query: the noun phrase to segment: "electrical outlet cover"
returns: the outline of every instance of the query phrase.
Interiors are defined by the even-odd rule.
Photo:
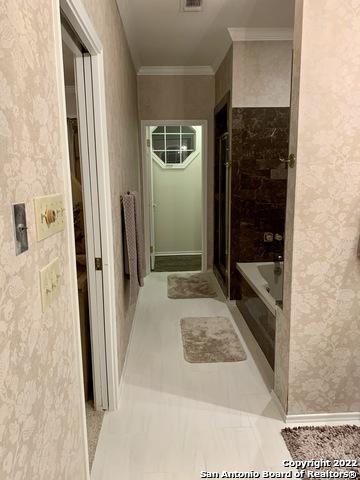
[[[40,241],[56,233],[63,231],[65,227],[65,212],[63,199],[63,195],[59,194],[34,198],[35,217],[37,234],[37,240]]]

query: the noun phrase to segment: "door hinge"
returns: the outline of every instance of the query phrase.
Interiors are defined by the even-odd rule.
[[[152,246],[150,246],[150,253],[153,253],[154,251],[154,247]]]
[[[95,270],[100,271],[102,271],[103,268],[102,263],[102,258],[97,258],[99,257],[95,258]]]
[[[150,147],[151,146],[150,141],[150,139],[147,139],[146,141],[147,147]]]

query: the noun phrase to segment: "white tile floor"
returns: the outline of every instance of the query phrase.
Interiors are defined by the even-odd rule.
[[[134,330],[130,347],[119,411],[105,415],[91,476],[92,480],[188,480],[199,479],[201,470],[213,471],[232,470],[283,470],[282,461],[290,457],[279,432],[284,426],[277,408],[243,340],[248,356],[247,360],[239,363],[207,364],[190,364],[184,361],[180,328],[180,318],[188,316],[231,316],[228,306],[220,299],[172,300],[167,298],[166,273],[152,273],[146,280],[145,286],[141,291],[135,317]]]

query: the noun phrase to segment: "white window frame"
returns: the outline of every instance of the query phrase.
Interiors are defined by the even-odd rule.
[[[167,170],[184,169],[188,167],[192,162],[192,161],[196,159],[200,153],[199,138],[198,132],[196,126],[190,126],[195,129],[195,148],[193,152],[189,155],[183,163],[176,164],[172,164],[164,163],[155,152],[157,152],[152,148],[151,152],[152,158],[161,168]],[[190,125],[158,125],[152,129],[151,133],[151,137],[153,136],[153,132],[158,126],[162,126],[166,129],[167,126],[177,126],[181,127]],[[170,150],[166,150],[166,135],[181,135],[181,133],[167,133],[166,130],[163,134],[165,139],[165,152]],[[160,136],[161,134],[154,134]]]

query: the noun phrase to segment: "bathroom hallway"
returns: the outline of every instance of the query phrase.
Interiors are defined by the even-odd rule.
[[[145,279],[145,287],[141,289],[134,321],[134,327],[124,374],[119,412],[106,413],[101,433],[92,473],[92,480],[190,480],[200,478],[200,471],[243,470],[282,470],[281,462],[290,457],[279,432],[284,426],[276,406],[242,338],[241,342],[247,352],[247,360],[235,363],[190,364],[184,360],[180,326],[180,319],[188,316],[223,316],[232,317],[219,289],[219,298],[172,300],[167,298],[167,273],[153,273]]]

